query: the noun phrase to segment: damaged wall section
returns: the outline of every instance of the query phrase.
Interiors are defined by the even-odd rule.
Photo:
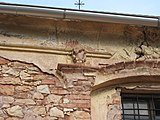
[[[27,63],[18,61],[11,61],[0,57],[0,120],[39,120],[77,120],[81,119],[86,120],[90,120],[90,95],[91,87],[94,81],[93,78],[83,76],[82,72],[77,72],[72,75],[73,71],[67,72],[63,71],[63,74],[65,74],[65,83],[63,83],[53,75],[46,73],[42,72],[39,68],[32,64]],[[69,77],[66,76],[73,76]]]

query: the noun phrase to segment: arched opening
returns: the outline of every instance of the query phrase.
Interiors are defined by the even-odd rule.
[[[144,95],[150,96],[145,100],[156,103],[159,103],[153,101],[157,100],[157,97],[151,97],[154,95],[158,95],[160,90],[160,70],[158,66],[158,62],[157,61],[153,61],[148,64],[150,62],[146,61],[137,61],[135,62],[129,62],[123,63],[124,67],[120,67],[124,69],[117,69],[116,64],[115,64],[113,68],[113,65],[109,69],[106,67],[102,69],[106,72],[104,75],[104,71],[98,74],[99,76],[100,77],[97,76],[93,90],[91,94],[91,110],[92,120],[122,120],[120,119],[127,120],[128,115],[127,117],[123,115],[127,114],[124,112],[124,108],[122,103],[125,103],[126,99],[126,97],[122,97],[122,95],[133,95],[141,93],[143,93],[139,95]],[[140,108],[136,108],[139,113],[140,114],[133,112],[136,111],[132,109],[133,113],[129,118],[133,116],[133,120],[137,119],[142,120],[147,118],[147,117],[152,120],[156,120],[156,117],[152,117],[156,114],[159,115],[158,112],[154,112],[159,108],[155,107],[148,107],[146,108],[142,108],[142,109],[146,109],[147,113],[146,114]],[[149,105],[146,101],[147,106],[151,106],[152,103]],[[131,97],[131,99],[136,99],[136,97]],[[154,109],[151,111],[147,111],[148,109]],[[112,70],[112,72],[108,72],[108,70]],[[139,99],[145,98],[143,96]],[[129,65],[131,67],[126,67]],[[104,80],[99,80],[102,78]],[[139,112],[143,112],[142,114]],[[114,71],[113,69],[115,67]],[[138,102],[140,101],[135,101]]]

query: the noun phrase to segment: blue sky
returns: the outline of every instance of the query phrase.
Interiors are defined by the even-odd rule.
[[[152,15],[160,16],[160,0],[81,0],[86,4],[80,9],[87,10],[91,10],[100,11],[111,12],[126,13],[135,14]],[[55,7],[68,8],[79,9],[73,4],[77,1],[75,0],[0,0],[0,2],[17,3],[22,4],[37,5],[48,6]]]

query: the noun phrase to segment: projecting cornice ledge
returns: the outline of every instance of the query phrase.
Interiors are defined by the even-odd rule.
[[[151,60],[139,61],[128,61],[117,63],[110,65],[105,66],[101,68],[100,68],[99,72],[96,76],[95,83],[93,87],[93,90],[100,89],[98,88],[111,87],[119,87],[124,84],[137,83],[135,84],[148,83],[159,83],[160,81],[160,61],[155,59]]]

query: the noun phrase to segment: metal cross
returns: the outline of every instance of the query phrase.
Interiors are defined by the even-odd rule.
[[[77,0],[75,4],[74,2],[74,5],[79,6],[79,11],[81,7],[81,6],[86,4],[82,3],[84,2],[80,2],[82,1],[80,0],[77,2]]]

